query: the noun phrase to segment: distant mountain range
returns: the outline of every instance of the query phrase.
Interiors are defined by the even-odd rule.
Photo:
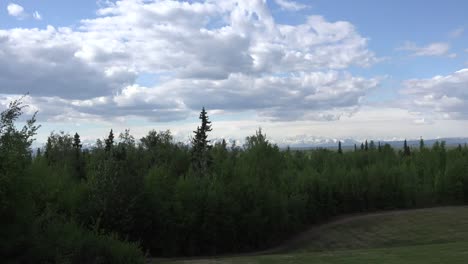
[[[343,148],[353,148],[355,143],[358,147],[366,140],[350,139],[352,138],[345,139],[341,139],[301,135],[299,136],[289,137],[280,141],[270,140],[269,141],[277,145],[281,148],[302,149],[325,148],[337,148],[338,144],[340,140]],[[468,137],[457,137],[453,138],[424,139],[425,146],[432,146],[437,141],[445,141],[447,146],[454,146],[468,144]],[[242,147],[245,140],[241,140],[232,138],[212,138],[210,143],[214,144],[220,142],[224,139],[226,142],[229,149],[235,141],[237,147],[238,146]],[[404,139],[385,139],[381,140],[374,140],[376,145],[379,141],[383,144],[389,144],[395,148],[399,148],[403,146]],[[407,144],[411,147],[419,147],[419,139],[408,139]],[[82,142],[84,150],[95,146],[95,141],[84,141]],[[32,148],[35,149],[44,147],[46,144],[34,142]],[[184,144],[190,144],[190,141],[186,140],[180,142]]]
[[[359,147],[365,140],[360,140],[348,138],[346,139],[341,139],[301,135],[282,139],[284,140],[278,141],[270,140],[270,142],[277,144],[281,148],[289,147],[293,149],[327,148],[336,148],[340,140],[343,148],[353,148],[355,143]],[[447,146],[456,146],[459,144],[465,145],[463,144],[468,143],[468,137],[459,137],[455,138],[446,138],[428,139],[424,139],[425,146],[432,146],[437,141],[445,141]],[[404,139],[399,139],[395,138],[391,139],[374,140],[375,144],[381,143],[382,144],[390,144],[392,147],[397,148],[402,147],[404,143]],[[226,138],[227,145],[230,146],[234,141],[239,146],[243,146],[243,141],[230,138]],[[418,139],[408,139],[407,144],[411,147],[418,147],[420,140]],[[222,142],[222,138],[211,139],[211,143]]]
[[[336,139],[317,137],[305,137],[301,138],[295,137],[276,143],[281,147],[287,147],[300,149],[307,148],[320,148],[318,147],[327,148],[333,148],[338,146],[338,141],[341,141],[342,147],[345,148],[354,147],[354,143],[359,147],[366,140],[346,139]],[[459,144],[463,145],[468,142],[468,137],[459,137],[457,138],[448,138],[428,139],[424,139],[424,144],[427,146],[431,146],[437,141],[445,141],[447,146],[455,146]],[[404,139],[386,139],[382,140],[373,140],[377,145],[379,141],[382,144],[388,144],[395,148],[402,147],[404,143]],[[407,142],[408,146],[413,147],[418,147],[420,140],[418,139],[408,139]]]

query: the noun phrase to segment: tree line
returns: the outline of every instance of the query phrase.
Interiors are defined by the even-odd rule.
[[[426,148],[422,139],[419,148],[411,148],[406,143],[400,151],[387,144],[366,142],[350,151],[343,150],[339,142],[338,150],[320,149],[301,151],[283,150],[271,143],[260,129],[254,135],[247,137],[243,146],[229,145],[224,141],[212,145],[208,138],[212,125],[204,108],[200,114],[201,125],[195,130],[190,146],[175,141],[170,131],[152,131],[138,140],[127,130],[114,137],[114,130],[90,148],[83,148],[79,134],[51,133],[44,148],[38,149],[36,157],[31,155],[31,144],[38,127],[33,116],[21,130],[13,124],[21,114],[23,107],[20,101],[15,101],[2,113],[0,122],[0,211],[0,254],[13,263],[61,262],[64,258],[71,263],[99,263],[142,263],[144,254],[155,256],[189,256],[254,251],[274,246],[309,226],[343,214],[402,208],[412,208],[451,204],[462,204],[468,202],[468,149],[466,145],[448,149],[443,141]]]

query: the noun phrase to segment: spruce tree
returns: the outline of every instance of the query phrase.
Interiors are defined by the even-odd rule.
[[[365,144],[364,148],[366,152],[367,150],[368,152],[369,147],[368,146],[368,142],[366,139]]]
[[[109,135],[107,139],[105,139],[105,150],[106,152],[110,152],[111,149],[113,145],[114,139],[113,131],[111,128]]]
[[[339,141],[338,144],[338,153],[341,154],[342,154],[342,148],[341,141]]]
[[[85,177],[84,164],[84,162],[82,158],[81,153],[82,146],[79,134],[75,133],[73,140],[73,145],[72,145],[75,152],[75,155],[73,161],[75,171],[76,175],[77,178],[82,179]]]
[[[211,157],[209,152],[212,146],[208,143],[211,141],[207,139],[208,135],[208,132],[212,131],[211,122],[206,112],[204,106],[198,118],[201,120],[201,126],[197,127],[197,130],[192,132],[196,135],[192,139],[192,148],[191,152],[192,158],[192,165],[195,170],[199,173],[204,174],[206,173],[208,168],[211,164]]]
[[[223,149],[226,150],[227,150],[227,143],[225,139],[223,139],[221,143]]]
[[[409,156],[410,154],[410,149],[407,143],[407,140],[405,138],[404,143],[403,149],[404,153],[405,156]]]
[[[419,144],[419,149],[421,152],[424,148],[424,142],[421,136]]]
[[[73,141],[73,148],[78,151],[81,150],[82,146],[79,134],[77,133],[75,133]]]
[[[51,154],[52,144],[51,137],[48,137],[45,148],[45,157],[49,165],[50,165],[51,157],[52,155]]]

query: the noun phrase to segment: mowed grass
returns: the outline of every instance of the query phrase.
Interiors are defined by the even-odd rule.
[[[172,261],[168,260],[161,262],[168,263],[206,264],[204,263],[231,264],[295,263],[299,264],[306,263],[392,263],[468,263],[468,207],[445,207],[437,208],[401,211],[372,214],[346,218],[314,228],[302,234],[277,250],[276,254],[249,256]]]
[[[436,208],[386,212],[352,217],[343,219],[306,232],[297,239],[290,242],[282,251],[289,252],[307,252],[352,249],[359,249],[391,247],[456,242],[468,242],[468,207],[442,207]]]
[[[306,264],[310,263],[317,264],[364,264],[368,263],[385,264],[439,264],[443,263],[452,264],[464,264],[468,263],[468,242],[460,242],[456,243],[446,243],[440,244],[376,249],[335,251],[316,253],[305,253],[285,254],[227,258],[171,261],[164,262],[162,263],[183,264],[278,264],[282,263],[297,264]]]

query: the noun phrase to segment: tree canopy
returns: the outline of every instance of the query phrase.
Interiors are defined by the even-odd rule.
[[[21,263],[92,263],[101,260],[105,263],[143,263],[143,251],[155,256],[186,256],[242,252],[267,248],[275,245],[310,226],[343,214],[402,208],[412,208],[451,204],[464,204],[468,202],[468,148],[465,144],[451,149],[442,142],[413,148],[406,142],[398,150],[389,145],[365,141],[353,151],[343,151],[340,141],[337,149],[317,149],[303,150],[281,149],[271,141],[261,129],[245,139],[243,146],[227,146],[226,140],[210,143],[211,122],[204,107],[199,116],[201,123],[195,131],[190,146],[176,141],[170,132],[152,130],[138,140],[126,129],[115,139],[112,129],[92,146],[83,146],[78,134],[71,135],[65,132],[51,133],[42,151],[43,155],[32,156],[31,144],[38,127],[33,116],[21,130],[14,125],[22,113],[23,105],[16,100],[0,116],[0,253],[6,262]]]

